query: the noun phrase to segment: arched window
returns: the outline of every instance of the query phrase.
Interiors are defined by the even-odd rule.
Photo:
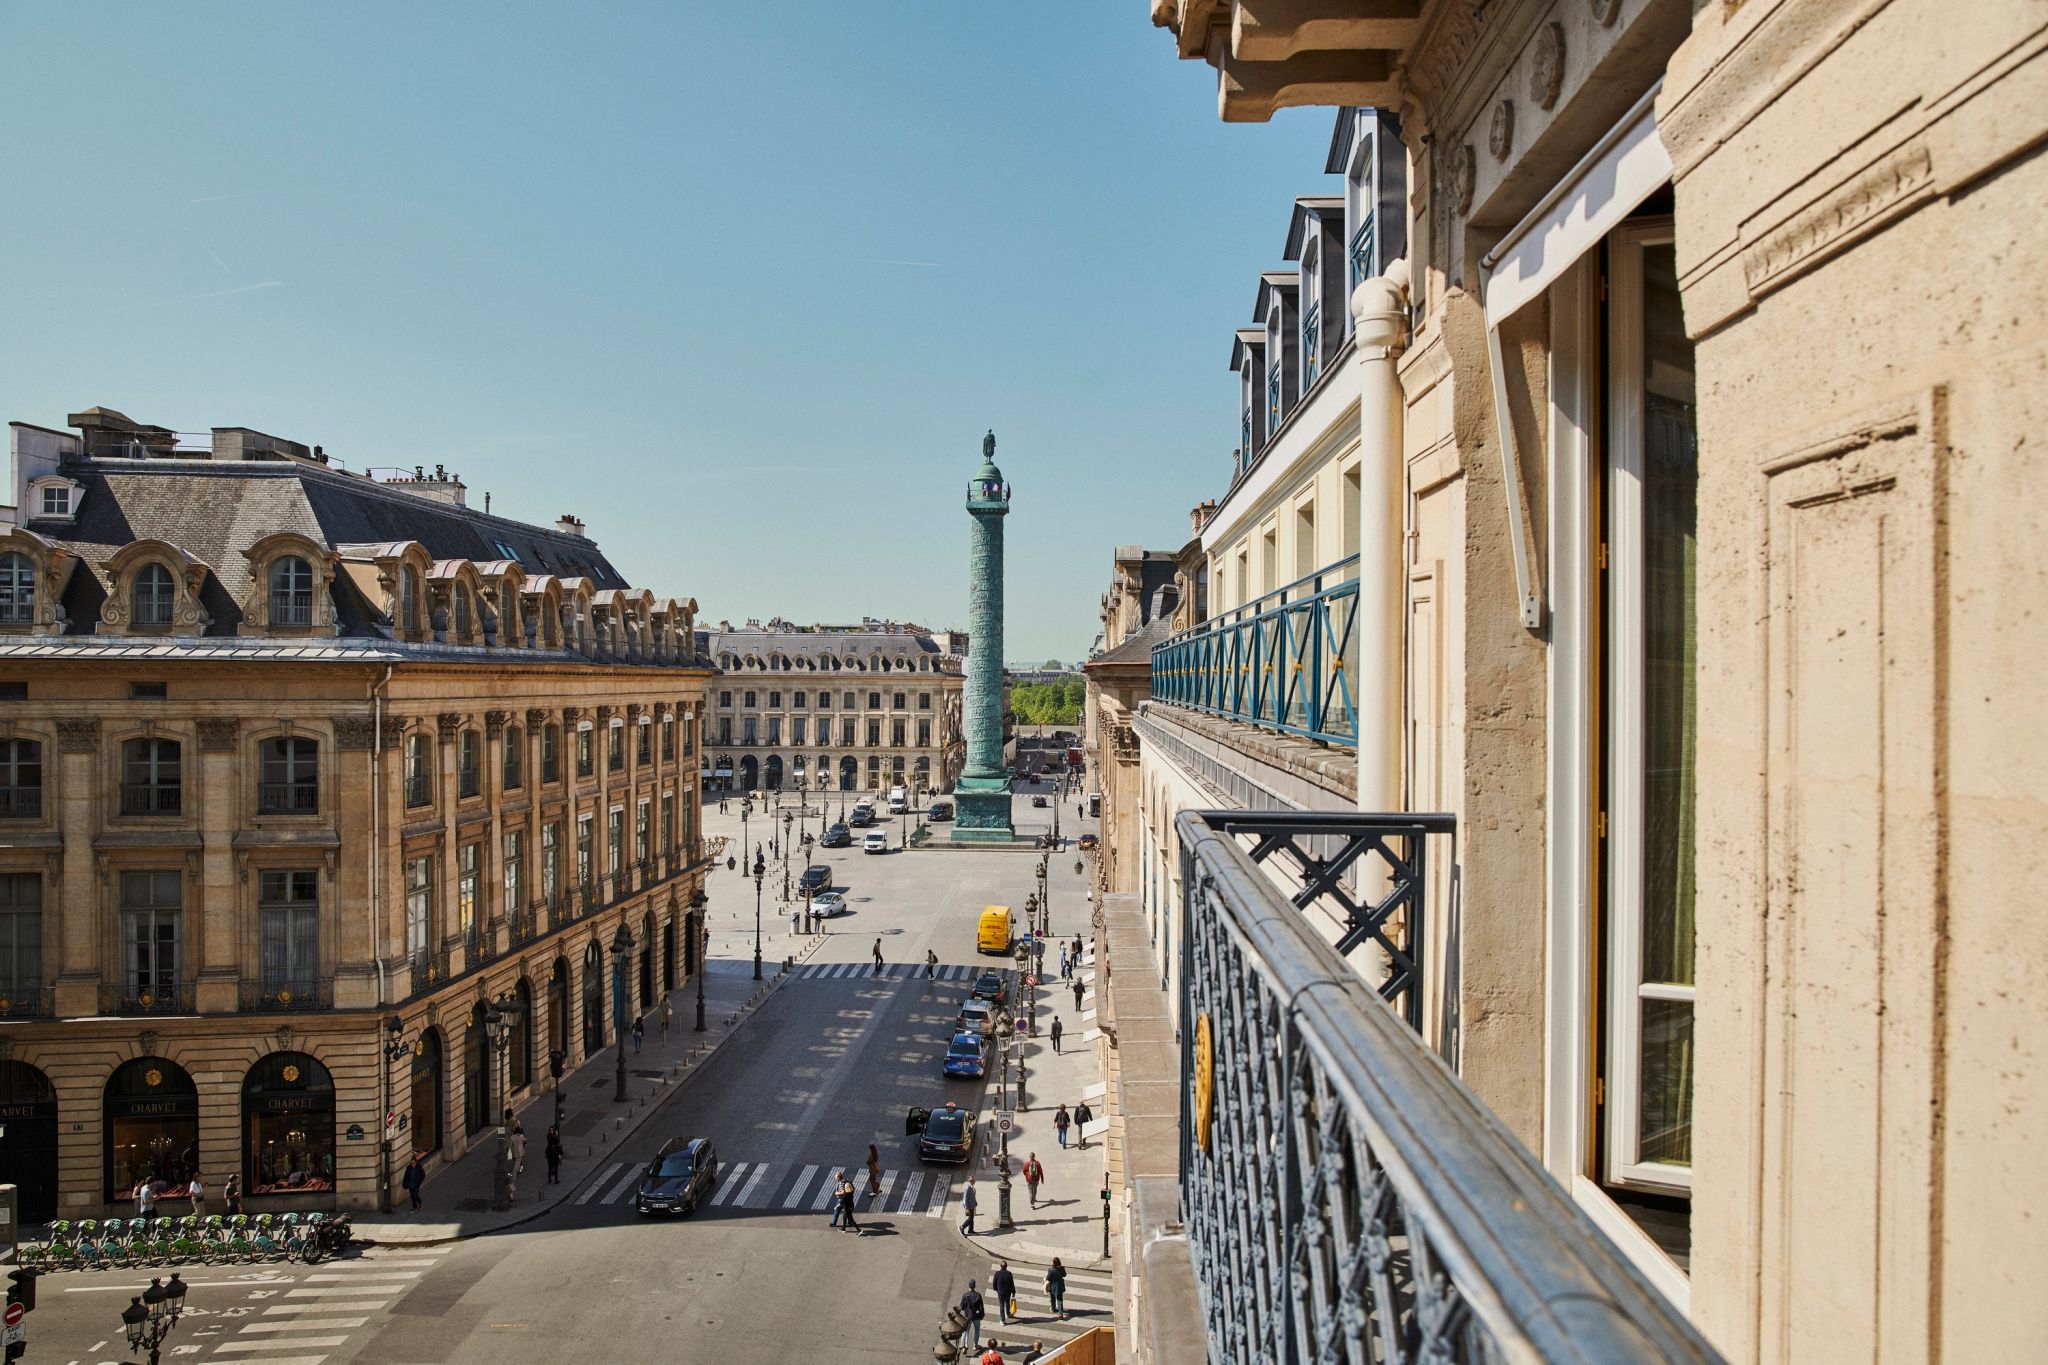
[[[473,613],[470,593],[466,586],[457,583],[453,590],[452,634],[458,642],[467,642],[472,633]]]
[[[141,1056],[120,1065],[107,1080],[103,1096],[105,1145],[105,1195],[108,1203],[133,1200],[138,1186],[147,1180],[160,1200],[188,1195],[190,1177],[203,1168],[199,1151],[198,1095],[190,1074],[176,1063],[157,1056]]]
[[[246,1193],[264,1195],[331,1194],[335,1187],[335,1091],[330,1072],[318,1059],[301,1052],[274,1052],[260,1059],[246,1074],[242,1090],[244,1187]]]
[[[318,812],[318,741],[310,738],[292,736],[265,740],[260,747],[261,772],[259,786],[259,812],[266,814],[313,814]]]
[[[415,634],[420,628],[420,592],[418,574],[409,566],[401,566],[399,570],[398,586],[399,590],[399,630],[405,634]]]
[[[43,1071],[22,1061],[0,1058],[0,1111],[9,1115],[4,1126],[0,1126],[0,1166],[18,1186],[19,1216],[23,1222],[46,1222],[55,1216],[58,1205],[58,1108],[56,1092]]]
[[[297,556],[284,556],[272,562],[269,571],[269,622],[272,627],[303,627],[312,625],[313,577],[311,567],[306,560]]]
[[[35,610],[36,565],[27,555],[17,552],[10,552],[0,556],[0,624],[17,625],[34,624]]]
[[[509,1088],[514,1091],[529,1087],[533,1078],[534,1002],[532,990],[528,980],[522,976],[515,985],[513,998],[517,1008],[513,1012],[510,1043],[508,1052]]]
[[[524,637],[519,625],[517,614],[517,595],[509,583],[499,585],[499,602],[498,643],[502,646],[518,646],[523,644]]]
[[[131,594],[131,624],[140,627],[166,627],[172,624],[175,599],[175,582],[169,570],[163,564],[151,563],[143,566],[135,577]]]
[[[586,1057],[595,1054],[604,1047],[603,1020],[603,951],[593,942],[587,946],[583,961],[582,1001],[583,1005],[583,1050]]]

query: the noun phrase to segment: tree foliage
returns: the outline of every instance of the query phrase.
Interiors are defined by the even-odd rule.
[[[1032,725],[1071,725],[1079,722],[1085,701],[1085,681],[1075,678],[1056,683],[1036,684],[1014,684],[1011,689],[1011,709],[1020,722]]]

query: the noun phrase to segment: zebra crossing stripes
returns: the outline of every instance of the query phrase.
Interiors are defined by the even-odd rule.
[[[805,1167],[788,1193],[782,1204],[783,1209],[795,1209],[804,1197],[804,1192],[810,1181],[817,1173],[819,1168],[813,1164]]]
[[[926,979],[950,982],[969,981],[983,969],[970,965],[951,964],[937,966],[927,979],[923,964],[913,963],[885,963],[881,973],[876,972],[872,960],[863,961],[828,963],[811,963],[795,969],[791,975],[800,980],[907,979]]]
[[[749,1206],[757,1188],[761,1184],[769,1169],[765,1162],[756,1165],[746,1185],[740,1192],[739,1201],[742,1206]]]
[[[290,1274],[295,1287],[283,1291],[282,1301],[263,1306],[256,1317],[240,1323],[232,1337],[197,1338],[185,1348],[186,1352],[209,1351],[209,1358],[249,1365],[323,1365],[332,1349],[347,1347],[355,1330],[369,1324],[371,1312],[388,1313],[397,1301],[418,1285],[424,1271],[439,1265],[445,1248],[403,1247],[387,1251],[372,1247],[359,1254],[321,1263],[320,1269]]]
[[[573,1201],[574,1205],[581,1206],[589,1203],[623,1166],[623,1162],[613,1162],[608,1165],[601,1174],[591,1180],[589,1184]]]
[[[1114,1316],[1114,1277],[1111,1271],[1069,1266],[1067,1270],[1064,1306],[1070,1318],[1100,1318],[1106,1321]],[[1053,1315],[1042,1268],[1034,1267],[1017,1270],[1019,1320],[1052,1319]]]

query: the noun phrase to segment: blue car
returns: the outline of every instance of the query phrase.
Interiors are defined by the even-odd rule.
[[[954,1035],[943,1061],[943,1074],[950,1078],[983,1078],[987,1068],[986,1043],[983,1035],[964,1031]]]

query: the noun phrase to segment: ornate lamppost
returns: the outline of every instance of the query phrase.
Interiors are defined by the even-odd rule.
[[[175,1271],[168,1286],[154,1276],[144,1294],[132,1298],[130,1306],[121,1313],[127,1343],[135,1353],[148,1352],[149,1365],[158,1365],[160,1347],[181,1316],[187,1287]]]
[[[1008,1131],[1002,1134],[999,1186],[999,1227],[1009,1229],[1014,1227],[1011,1205],[1011,1188]],[[996,1021],[995,1032],[998,1046],[1001,1050],[1001,1078],[999,1090],[1007,1108],[1008,1092],[1008,1079],[1009,1045],[1013,1029],[1012,1021],[1006,1017]]]
[[[698,930],[696,1019],[694,1032],[706,1032],[706,1012],[705,979],[708,967],[708,955],[709,933],[705,915],[700,915]],[[705,905],[706,899],[700,892],[697,904],[700,909]]]
[[[756,888],[756,941],[754,955],[753,980],[762,980],[761,901],[766,870],[765,860],[757,851],[752,871],[752,875]]]

